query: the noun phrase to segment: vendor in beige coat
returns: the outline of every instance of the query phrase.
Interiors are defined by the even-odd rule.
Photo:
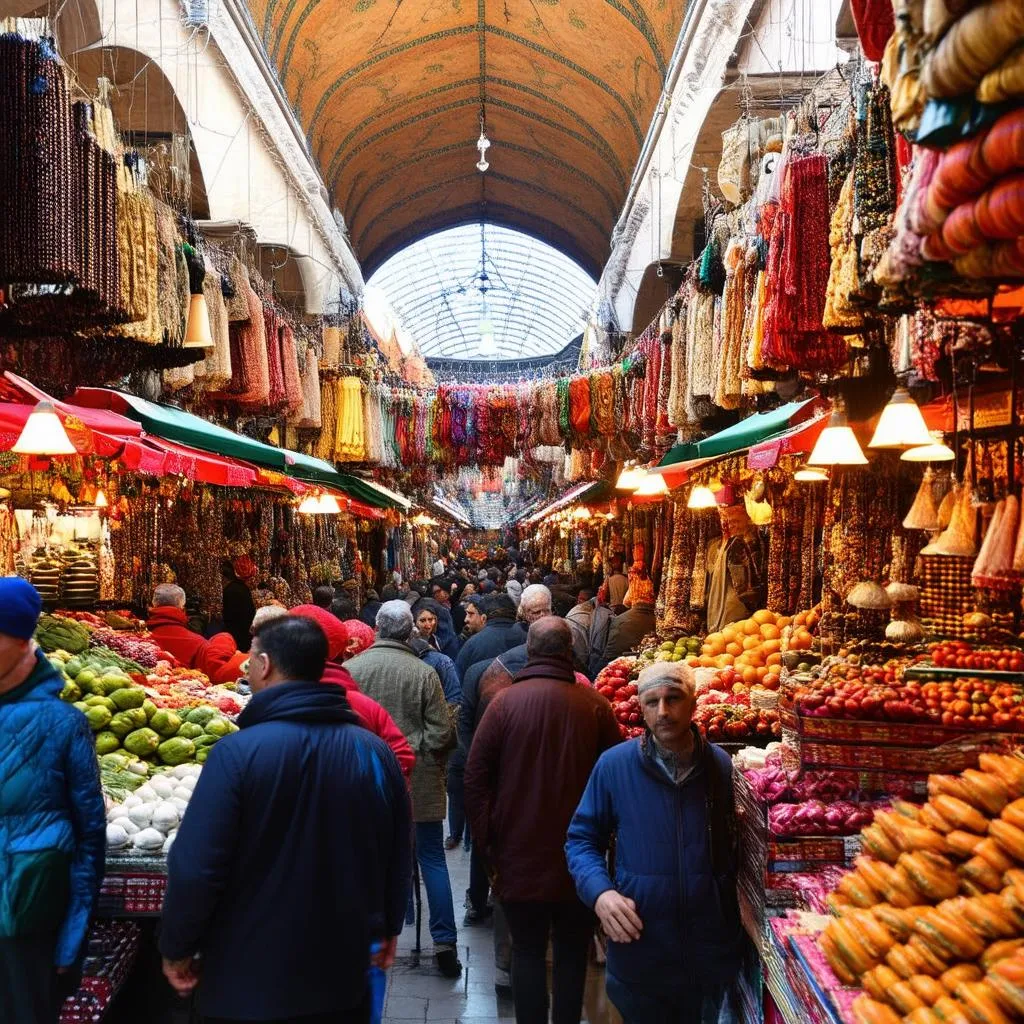
[[[376,616],[377,640],[368,650],[346,662],[345,666],[358,684],[360,691],[382,705],[389,713],[417,755],[411,782],[416,854],[427,893],[430,929],[438,968],[445,977],[458,978],[463,970],[456,951],[457,936],[453,900],[443,844],[443,822],[446,810],[445,763],[455,740],[439,676],[407,646],[415,623],[408,602],[399,600],[384,602]]]

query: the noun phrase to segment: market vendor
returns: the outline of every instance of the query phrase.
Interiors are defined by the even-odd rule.
[[[709,578],[707,596],[707,627],[709,633],[718,631],[730,623],[746,619],[765,604],[766,577],[765,550],[760,534],[748,515],[744,503],[720,504],[719,511],[722,536],[710,545],[708,553]]]
[[[154,590],[146,625],[161,648],[169,653],[183,666],[190,668],[198,667],[204,659],[208,642],[204,637],[188,628],[187,622],[185,590],[175,584],[160,584]]]

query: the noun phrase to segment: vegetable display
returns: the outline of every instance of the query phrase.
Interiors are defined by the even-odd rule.
[[[184,815],[202,769],[196,764],[180,764],[170,769],[157,773],[133,791],[125,794],[121,800],[110,805],[107,810],[107,849],[110,854],[130,852],[153,855],[166,855],[172,845],[179,825]]]

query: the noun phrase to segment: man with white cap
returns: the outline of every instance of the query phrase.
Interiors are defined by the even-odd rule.
[[[103,876],[106,830],[105,811],[92,732],[83,713],[59,698],[64,682],[32,639],[41,608],[41,597],[32,585],[17,576],[0,579],[0,866],[0,1020],[12,1024],[56,1024],[63,1000],[77,989],[89,921]]]
[[[722,749],[706,741],[691,722],[696,703],[693,670],[680,663],[660,663],[647,667],[638,678],[638,693],[646,725],[644,736],[609,749],[599,758],[568,830],[566,849],[569,868],[582,902],[595,910],[609,939],[606,979],[607,993],[628,1024],[720,1024],[737,1019],[729,1005],[729,991],[739,969],[742,933],[736,895],[737,850],[731,760]],[[616,835],[616,881],[609,876],[607,854],[612,834]]]

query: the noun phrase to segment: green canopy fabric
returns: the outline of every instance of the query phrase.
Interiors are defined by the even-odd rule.
[[[675,445],[659,463],[660,468],[694,460],[720,457],[749,448],[784,432],[789,429],[795,417],[815,398],[785,404],[768,412],[754,414],[723,430],[699,441]]]
[[[378,508],[397,507],[397,503],[352,475],[340,473],[330,462],[252,439],[182,410],[123,392],[104,388],[81,388],[75,393],[82,404],[94,408],[113,409],[141,423],[146,432],[208,452],[237,458],[282,472],[301,480],[334,487],[365,503]]]

